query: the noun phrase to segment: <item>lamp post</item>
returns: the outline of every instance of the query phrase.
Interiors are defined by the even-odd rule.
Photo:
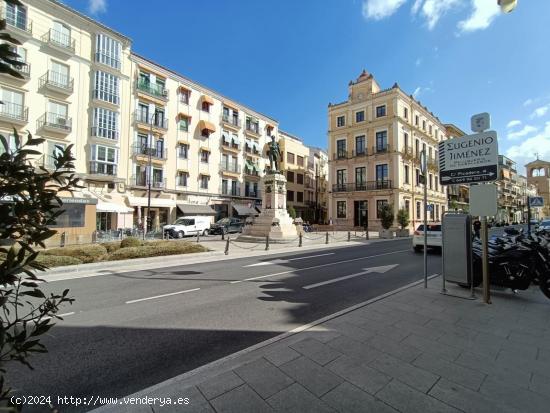
[[[151,217],[150,213],[151,203],[151,188],[153,176],[152,169],[152,152],[153,130],[153,126],[156,120],[156,112],[152,114],[150,122],[150,132],[149,141],[147,145],[148,162],[147,183],[147,202],[146,223],[146,227],[143,236],[145,240],[145,234],[151,230]]]

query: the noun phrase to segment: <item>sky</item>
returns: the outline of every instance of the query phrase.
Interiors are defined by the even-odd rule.
[[[405,92],[412,94],[445,123],[453,123],[470,134],[470,116],[476,113],[489,112],[499,140],[499,152],[514,159],[522,172],[524,164],[538,157],[550,160],[550,0],[518,0],[518,7],[510,14],[501,14],[495,0],[172,0],[63,0],[68,4],[131,38],[134,51],[279,121],[281,129],[302,138],[307,145],[327,147],[327,105],[347,100],[349,80],[356,79],[363,69],[373,74],[382,88],[390,88],[396,81]]]

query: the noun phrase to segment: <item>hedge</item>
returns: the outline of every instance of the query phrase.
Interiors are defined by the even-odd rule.
[[[83,263],[80,259],[73,257],[69,256],[47,255],[40,252],[37,257],[36,262],[41,264],[49,268],[57,267],[62,266],[82,264]]]
[[[107,250],[104,246],[97,244],[93,244],[91,245],[69,246],[50,249],[44,251],[44,255],[63,256],[74,257],[84,263],[88,263],[95,262],[99,261],[107,255]]]
[[[208,251],[208,249],[198,244],[173,242],[166,245],[154,245],[152,246],[146,245],[138,247],[134,247],[122,248],[109,255],[108,260],[112,261],[137,258],[142,258],[160,256],[174,255]]]
[[[133,237],[127,237],[120,242],[120,246],[121,248],[134,247],[138,247],[142,245],[142,241],[137,238]]]
[[[110,242],[106,242],[99,244],[102,246],[106,249],[108,253],[112,253],[112,252],[116,251],[121,248],[121,241],[112,241]]]

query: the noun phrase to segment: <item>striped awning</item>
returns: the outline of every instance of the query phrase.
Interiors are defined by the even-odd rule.
[[[211,132],[215,132],[216,130],[215,125],[212,123],[208,121],[204,120],[200,120],[199,123],[199,128],[201,131],[206,129],[207,130]]]
[[[202,95],[202,99],[201,97],[202,102],[205,102],[211,105],[214,105],[214,100],[210,97],[206,95]]]

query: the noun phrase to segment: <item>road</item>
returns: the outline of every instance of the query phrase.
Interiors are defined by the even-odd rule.
[[[422,278],[422,255],[411,252],[410,238],[344,248],[326,249],[205,263],[53,282],[45,288],[57,292],[69,287],[77,302],[62,311],[69,314],[43,339],[50,353],[33,357],[34,372],[19,367],[9,371],[10,383],[20,394],[62,396],[125,396],[295,328]],[[441,257],[436,254],[429,254],[429,274],[441,272]],[[87,411],[83,408],[64,407],[62,412]]]

